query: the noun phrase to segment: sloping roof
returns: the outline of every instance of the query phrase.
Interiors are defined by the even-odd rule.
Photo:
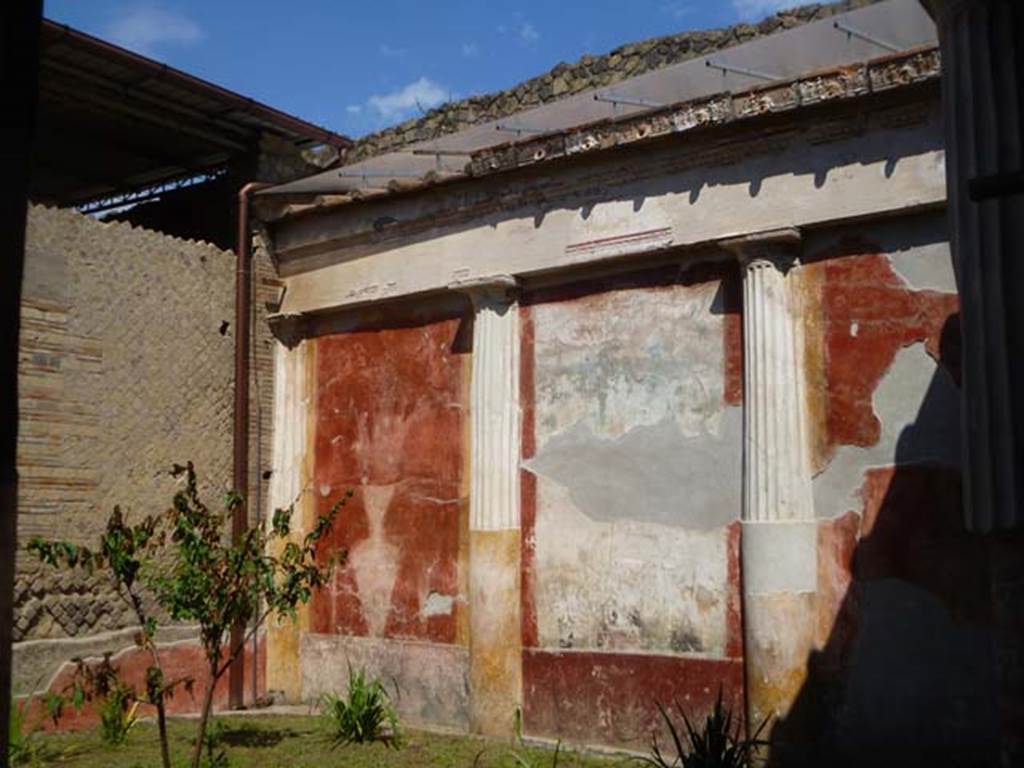
[[[580,126],[647,113],[727,93],[744,93],[767,83],[786,83],[814,72],[867,62],[882,54],[909,50],[936,43],[935,25],[916,0],[888,0],[742,43],[621,81],[612,88],[587,90],[516,114],[511,119],[493,120],[429,141],[416,142],[399,149],[265,190],[260,195],[341,195],[366,189],[408,188],[413,180],[467,177],[474,169],[474,160],[487,150],[507,144],[520,144],[544,135],[563,135]],[[509,125],[526,127],[520,135],[507,131]],[[614,105],[611,95],[628,100]]]
[[[47,19],[41,28],[39,94],[30,196],[35,200],[62,205],[80,204],[96,198],[157,185],[222,168],[257,151],[262,134],[270,134],[297,147],[307,144],[327,144],[344,149],[353,143],[348,138],[191,75]]]
[[[619,82],[695,58],[712,54],[747,42],[875,3],[880,0],[842,0],[825,4],[815,3],[778,11],[755,24],[745,23],[708,30],[693,30],[622,45],[602,55],[585,55],[573,64],[562,62],[547,72],[505,90],[471,97],[441,105],[421,116],[357,139],[347,156],[348,162],[356,162],[417,142],[432,140],[474,125],[495,120],[590,90],[607,87]]]

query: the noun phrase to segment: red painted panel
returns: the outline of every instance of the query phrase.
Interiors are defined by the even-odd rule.
[[[823,650],[818,661],[818,674],[827,678],[837,678],[841,673],[842,667],[849,659],[849,652],[859,626],[858,590],[853,578],[853,571],[859,537],[861,517],[852,511],[838,518],[820,521],[817,535],[818,557],[818,581],[817,634]]]
[[[873,410],[872,395],[899,349],[916,342],[924,342],[929,352],[936,360],[940,359],[940,339],[947,320],[959,308],[956,294],[910,290],[893,269],[888,259],[869,244],[849,240],[842,243],[837,254],[820,263],[824,270],[823,301],[827,363],[827,421],[829,446],[843,444],[869,446],[878,442],[881,425]]]
[[[728,405],[742,405],[743,395],[742,283],[738,265],[730,263],[722,277],[721,290],[721,311],[724,316],[724,357],[725,363],[724,402]]]
[[[520,471],[521,521],[521,603],[522,645],[526,648],[538,646],[538,634],[536,608],[534,596],[535,575],[534,568],[536,546],[535,533],[537,490],[535,475],[524,469]],[[520,368],[521,438],[522,458],[526,460],[534,456],[536,449],[535,420],[535,370],[534,327],[531,308],[525,305],[520,307],[521,337]]]
[[[742,588],[741,565],[741,553],[740,544],[742,525],[740,521],[736,521],[728,527],[727,551],[728,585],[726,613],[726,644],[725,653],[728,658],[742,658],[743,654]]]
[[[529,735],[644,750],[650,745],[651,733],[662,728],[657,702],[670,706],[677,700],[691,719],[702,718],[714,702],[721,687],[724,699],[738,718],[743,718],[743,668],[741,659],[720,660],[633,654],[547,651],[532,649],[524,651],[523,662],[525,728]]]
[[[463,430],[467,407],[462,358],[456,344],[462,318],[446,316],[428,322],[335,334],[317,339],[317,379],[314,483],[319,514],[324,512],[350,488],[356,493],[344,508],[324,553],[347,550],[350,559],[336,574],[330,588],[314,596],[311,613],[312,631],[455,642],[458,605],[458,562],[463,463]],[[453,600],[451,611],[424,611],[430,593]]]

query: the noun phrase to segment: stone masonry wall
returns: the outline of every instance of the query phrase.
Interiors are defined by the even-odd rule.
[[[175,462],[194,461],[209,502],[216,505],[231,481],[235,255],[206,243],[182,240],[122,223],[104,223],[71,211],[32,206],[29,213],[20,361],[19,546],[37,535],[94,544],[112,507],[118,503],[130,516],[159,512],[168,506],[177,484],[165,471]],[[15,641],[80,637],[130,626],[132,616],[102,577],[86,578],[42,567],[20,552],[15,599]],[[271,389],[265,323],[256,323],[252,430],[253,484],[269,462]],[[261,319],[267,302],[276,292],[258,251],[254,313]]]
[[[810,4],[781,11],[755,24],[746,23],[710,30],[691,31],[622,45],[604,55],[585,55],[573,64],[562,62],[546,73],[523,82],[509,89],[442,104],[418,117],[361,138],[346,155],[346,162],[354,162],[391,151],[415,142],[431,140],[472,126],[501,118],[591,89],[609,86],[617,82],[801,25],[871,4],[878,0],[845,0],[832,4]]]

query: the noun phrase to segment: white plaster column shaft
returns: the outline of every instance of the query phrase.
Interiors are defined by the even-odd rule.
[[[519,344],[519,317],[511,277],[465,289],[472,299],[475,311],[470,405],[471,413],[471,469],[470,524],[472,530],[489,531],[518,529],[520,525],[519,466],[520,454]]]
[[[514,714],[522,701],[520,494],[519,485],[520,439],[519,360],[520,354],[519,317],[514,280],[508,275],[455,286],[469,294],[475,310],[470,400],[471,422],[469,569],[469,628],[471,727],[474,732],[495,736],[513,735]]]
[[[745,458],[746,470],[743,519],[749,522],[792,521],[813,519],[813,509],[806,420],[804,405],[806,394],[804,385],[802,330],[786,275],[793,263],[791,248],[774,241],[754,241],[745,244],[743,256],[743,293],[745,404]]]
[[[762,233],[728,241],[722,245],[736,252],[743,268],[744,390],[744,501],[742,518],[741,559],[744,623],[744,652],[748,721],[756,727],[764,718],[785,719],[805,679],[808,660],[814,641],[817,577],[817,527],[814,517],[807,418],[802,319],[793,277],[801,237],[795,228]]]
[[[302,484],[302,468],[306,447],[306,412],[309,405],[305,384],[305,350],[299,347],[289,348],[279,342],[274,349],[274,428],[272,444],[272,468],[269,485],[268,508],[265,518],[269,522],[275,509],[286,508],[297,501]]]

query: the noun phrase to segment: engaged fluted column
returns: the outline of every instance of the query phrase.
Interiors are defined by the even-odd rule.
[[[811,485],[803,355],[803,333],[798,299],[791,275],[799,253],[800,231],[786,228],[735,239],[722,244],[739,255],[743,272],[743,307],[745,388],[744,499],[741,547],[744,605],[744,647],[749,721],[757,725],[766,717],[785,718],[805,679],[808,657],[813,647],[815,595],[817,585],[816,534]]]
[[[519,321],[514,278],[502,276],[453,286],[468,293],[475,309],[470,407],[471,423],[469,595],[471,714],[473,731],[490,735],[511,735],[515,710],[522,700],[522,657],[520,615],[520,500],[519,481],[520,437],[519,366]]]

